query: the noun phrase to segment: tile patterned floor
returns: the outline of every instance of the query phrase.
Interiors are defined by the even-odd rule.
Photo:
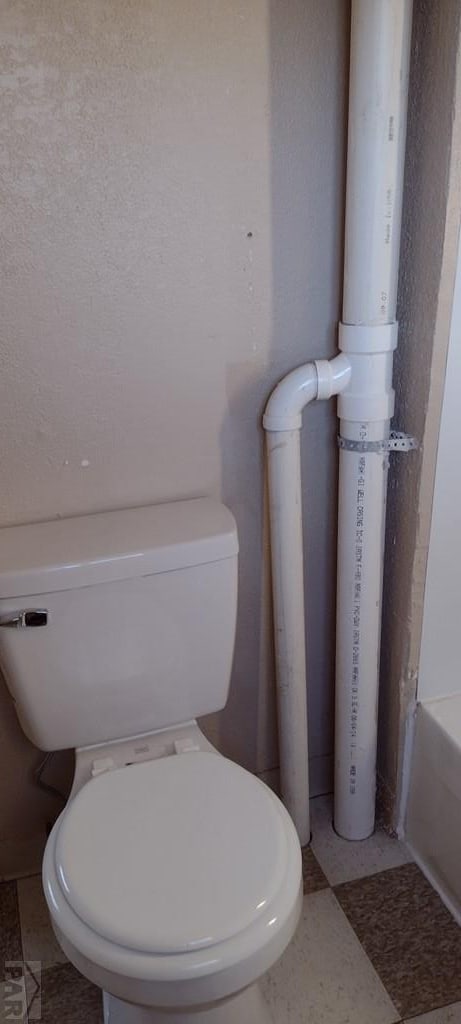
[[[304,908],[297,934],[279,963],[268,974],[262,984],[276,1024],[461,1024],[461,931],[411,859],[404,845],[378,831],[370,840],[349,844],[339,838],[331,826],[331,800],[323,797],[312,801],[312,845],[303,852]],[[38,875],[0,884],[0,1021],[22,1020],[28,1024],[40,1019],[43,1024],[102,1024],[100,991],[80,976],[67,961],[52,935]],[[41,965],[41,991],[32,975],[27,978],[23,992],[21,976],[13,983],[4,980],[5,963],[23,960]],[[19,1017],[13,998],[31,1006],[30,1013]]]
[[[336,897],[390,995],[403,1017],[432,1009],[434,1005],[454,1002],[461,994],[461,930],[415,864],[411,863],[404,866],[387,870],[367,878],[338,886],[335,890]]]

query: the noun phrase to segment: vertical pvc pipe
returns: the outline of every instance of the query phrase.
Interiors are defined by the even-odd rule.
[[[379,661],[381,622],[384,541],[388,463],[388,455],[341,450],[340,455],[339,478],[339,503],[336,662],[335,819],[336,831],[346,839],[364,839],[374,831],[375,803]],[[385,436],[389,424],[377,423],[364,428],[361,435],[364,440]],[[346,434],[356,433],[350,424]]]
[[[300,429],[267,432],[267,441],[274,621],[281,788],[282,798],[296,826],[301,845],[307,845],[310,840],[306,679],[304,604],[300,440]]]
[[[388,455],[358,448],[388,439],[394,397],[390,385],[393,341],[383,334],[395,321],[401,219],[412,0],[352,0],[352,14],[343,324],[358,326],[345,328],[343,348],[352,360],[352,394],[346,395],[338,403],[341,436],[356,445],[356,450],[340,451],[336,670],[335,829],[347,839],[363,839],[374,830],[376,774],[377,720],[384,538]],[[381,377],[382,387],[376,386],[376,403],[373,409],[373,389]]]
[[[301,845],[306,845],[310,839],[309,803],[308,743],[303,569],[303,549],[300,438],[303,410],[313,400],[330,398],[346,389],[350,381],[351,365],[347,356],[340,354],[330,361],[320,360],[300,366],[284,377],[274,389],[265,408],[263,423],[267,436],[267,445],[272,574],[281,787],[282,797],[297,829]]]
[[[346,201],[345,252],[343,312],[343,323],[375,325],[395,321],[397,292],[405,149],[412,0],[352,0]]]

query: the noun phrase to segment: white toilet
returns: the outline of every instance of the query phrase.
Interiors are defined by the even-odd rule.
[[[70,799],[48,838],[43,867],[43,885],[55,933],[66,955],[81,972],[104,990],[104,1019],[111,1024],[258,1024],[270,1020],[257,981],[280,956],[295,932],[302,901],[300,846],[292,821],[277,797],[258,779],[217,752],[201,733],[195,718],[221,709],[227,701],[236,622],[238,541],[234,519],[225,506],[206,498],[0,530],[0,662],[25,732],[42,750],[76,747],[76,770]]]

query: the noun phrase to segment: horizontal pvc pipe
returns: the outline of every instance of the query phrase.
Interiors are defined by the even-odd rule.
[[[281,792],[283,800],[296,826],[301,845],[307,845],[310,840],[306,674],[304,606],[302,513],[300,454],[300,430],[267,433],[267,444],[274,620]]]

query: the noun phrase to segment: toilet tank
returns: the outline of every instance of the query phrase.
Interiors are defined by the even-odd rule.
[[[233,654],[237,603],[237,566],[238,544],[235,520],[227,508],[213,499],[195,499],[133,509],[0,529],[0,664],[25,733],[42,750],[83,746],[154,731],[221,709],[227,701]],[[4,625],[17,619],[25,625]]]

